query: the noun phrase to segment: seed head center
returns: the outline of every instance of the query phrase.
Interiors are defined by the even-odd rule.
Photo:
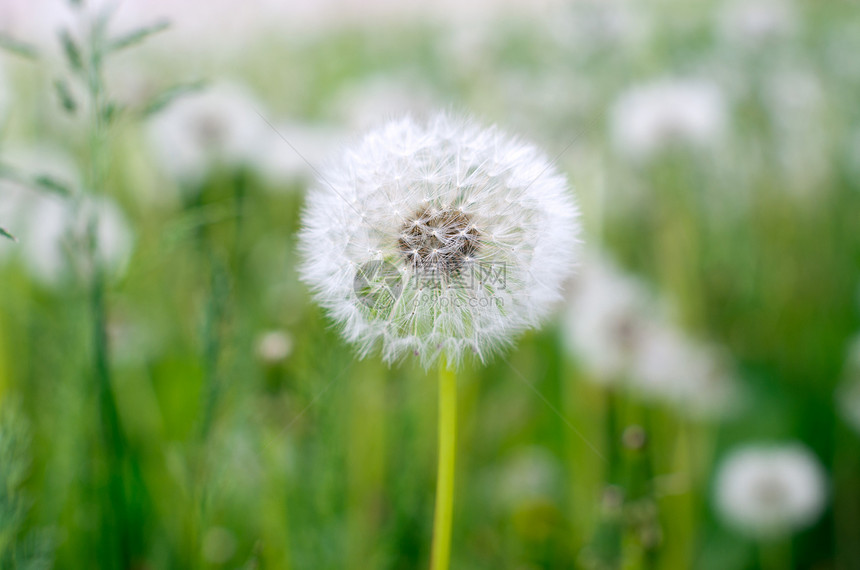
[[[418,268],[435,270],[445,274],[457,272],[467,260],[472,257],[479,247],[479,233],[468,214],[452,207],[438,209],[426,207],[417,211],[407,218],[401,229],[399,244],[399,249],[407,265]]]

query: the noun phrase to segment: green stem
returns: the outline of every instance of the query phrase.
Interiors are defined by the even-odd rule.
[[[439,370],[438,467],[433,539],[431,561],[431,570],[448,570],[450,558],[451,532],[453,513],[455,459],[456,451],[456,426],[457,382],[456,373],[443,362]]]
[[[760,566],[762,570],[777,570],[781,569],[792,568],[792,546],[790,537],[770,542],[760,543],[758,546],[760,558]]]

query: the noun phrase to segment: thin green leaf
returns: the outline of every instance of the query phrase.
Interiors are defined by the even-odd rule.
[[[54,83],[55,89],[63,109],[70,114],[74,114],[77,110],[78,106],[73,96],[72,95],[69,87],[65,80],[61,79],[57,79]]]
[[[34,60],[38,59],[39,55],[38,50],[32,45],[20,41],[0,32],[0,48],[12,54]]]
[[[35,176],[32,180],[32,184],[37,188],[45,190],[64,196],[70,196],[72,192],[69,185],[50,176],[45,174]]]
[[[141,110],[141,116],[147,117],[159,112],[168,106],[178,98],[201,90],[205,87],[206,83],[202,80],[196,82],[181,84],[170,87],[153,97]]]
[[[152,25],[138,29],[120,37],[112,40],[108,43],[107,50],[112,52],[124,49],[137,45],[152,35],[159,33],[169,28],[170,24],[168,21],[161,21]]]
[[[18,241],[16,237],[9,232],[4,228],[0,226],[0,236],[4,237],[14,242]]]
[[[60,31],[59,36],[65,54],[71,68],[76,71],[80,72],[84,71],[83,60],[80,49],[71,35],[68,30],[64,29]]]
[[[115,102],[109,102],[102,108],[101,112],[102,118],[105,123],[110,124],[115,120],[123,110],[123,107]]]

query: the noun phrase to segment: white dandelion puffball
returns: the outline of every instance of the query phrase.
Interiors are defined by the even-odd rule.
[[[149,141],[156,157],[167,172],[182,182],[194,184],[200,183],[211,170],[218,167],[236,168],[255,164],[264,141],[270,140],[270,128],[257,113],[263,111],[261,105],[243,86],[229,83],[215,85],[200,92],[181,97],[155,116],[149,124]]]
[[[637,160],[647,159],[667,148],[682,145],[706,146],[718,140],[724,131],[727,118],[726,105],[723,94],[716,84],[706,81],[686,79],[664,79],[636,87],[621,95],[611,109],[611,129],[614,146],[620,153]]]
[[[827,493],[826,475],[817,458],[803,445],[795,443],[776,446],[750,445],[734,450],[723,462],[717,474],[715,491],[718,510],[725,520],[740,531],[762,539],[778,538],[812,525],[820,516],[825,506]]]
[[[481,362],[548,315],[575,263],[579,212],[566,180],[534,146],[507,135],[494,127],[485,129],[468,120],[441,113],[422,124],[408,117],[390,122],[366,134],[356,146],[346,150],[323,174],[309,193],[300,238],[302,279],[311,287],[317,300],[342,327],[344,339],[356,345],[362,357],[379,347],[388,363],[413,354],[427,369],[442,358],[452,365],[473,353]]]
[[[6,244],[0,245],[0,260],[12,252],[19,257],[32,278],[43,285],[54,287],[62,285],[75,268],[83,268],[88,261],[81,254],[86,239],[89,221],[94,220],[97,243],[96,255],[103,271],[115,278],[125,271],[134,248],[134,232],[121,208],[110,197],[86,195],[75,209],[73,198],[34,189],[17,182],[1,181],[0,186],[0,215],[9,217],[8,222],[0,221],[20,241],[11,248]],[[84,194],[82,179],[72,158],[60,150],[43,146],[11,148],[3,156],[21,177],[31,180],[39,180],[66,188],[73,196]]]
[[[267,364],[276,364],[285,360],[292,353],[294,342],[292,336],[284,330],[270,330],[260,335],[257,340],[256,349],[257,354],[261,361]]]
[[[642,333],[655,312],[650,294],[641,283],[631,276],[625,274],[609,260],[593,253],[587,256],[577,274],[563,324],[563,329],[567,346],[588,373],[590,380],[602,384],[616,383],[629,375],[629,369],[641,339]]]

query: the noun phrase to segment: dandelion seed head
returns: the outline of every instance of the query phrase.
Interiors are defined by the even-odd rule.
[[[470,353],[483,361],[529,327],[537,326],[560,297],[561,283],[569,276],[577,256],[578,212],[566,180],[535,147],[505,134],[447,114],[439,114],[422,123],[408,117],[392,121],[368,132],[354,148],[348,149],[326,169],[309,194],[299,243],[303,253],[302,278],[311,286],[317,300],[343,328],[344,337],[366,355],[378,348],[388,363],[414,353],[426,368],[435,364],[441,355],[454,364]]]
[[[686,144],[702,147],[709,145],[718,140],[724,131],[727,115],[724,97],[717,85],[707,81],[684,79],[663,79],[635,87],[621,95],[614,104],[611,113],[611,127],[613,142],[618,152],[634,159],[645,160],[666,149]]]
[[[262,105],[243,86],[230,83],[215,84],[203,91],[181,97],[155,116],[148,125],[148,138],[154,154],[168,174],[185,183],[198,183],[216,167],[236,168],[256,164],[263,149],[263,143],[271,140],[270,129],[257,113],[263,111]]]
[[[61,285],[75,269],[87,269],[85,255],[89,221],[95,222],[96,258],[106,273],[113,276],[122,275],[128,264],[134,247],[134,232],[122,210],[114,201],[105,196],[94,196],[84,192],[82,178],[72,159],[60,150],[45,146],[10,148],[3,156],[19,176],[35,184],[49,187],[55,185],[74,195],[85,195],[75,209],[74,199],[46,189],[38,190],[10,181],[0,182],[0,215],[8,216],[7,228],[20,239],[18,244],[0,244],[0,258],[17,255],[32,278],[44,286],[54,287]]]
[[[641,283],[626,275],[609,260],[594,254],[589,254],[578,272],[563,324],[567,346],[588,373],[590,379],[600,384],[612,383],[622,380],[627,376],[635,353],[641,341],[642,333],[653,311],[649,293]]]
[[[715,496],[717,507],[725,521],[742,532],[761,539],[771,539],[785,536],[809,526],[818,519],[825,505],[827,492],[826,475],[817,458],[802,444],[785,444],[780,446],[750,445],[733,450],[724,460],[717,473],[715,487]]]

